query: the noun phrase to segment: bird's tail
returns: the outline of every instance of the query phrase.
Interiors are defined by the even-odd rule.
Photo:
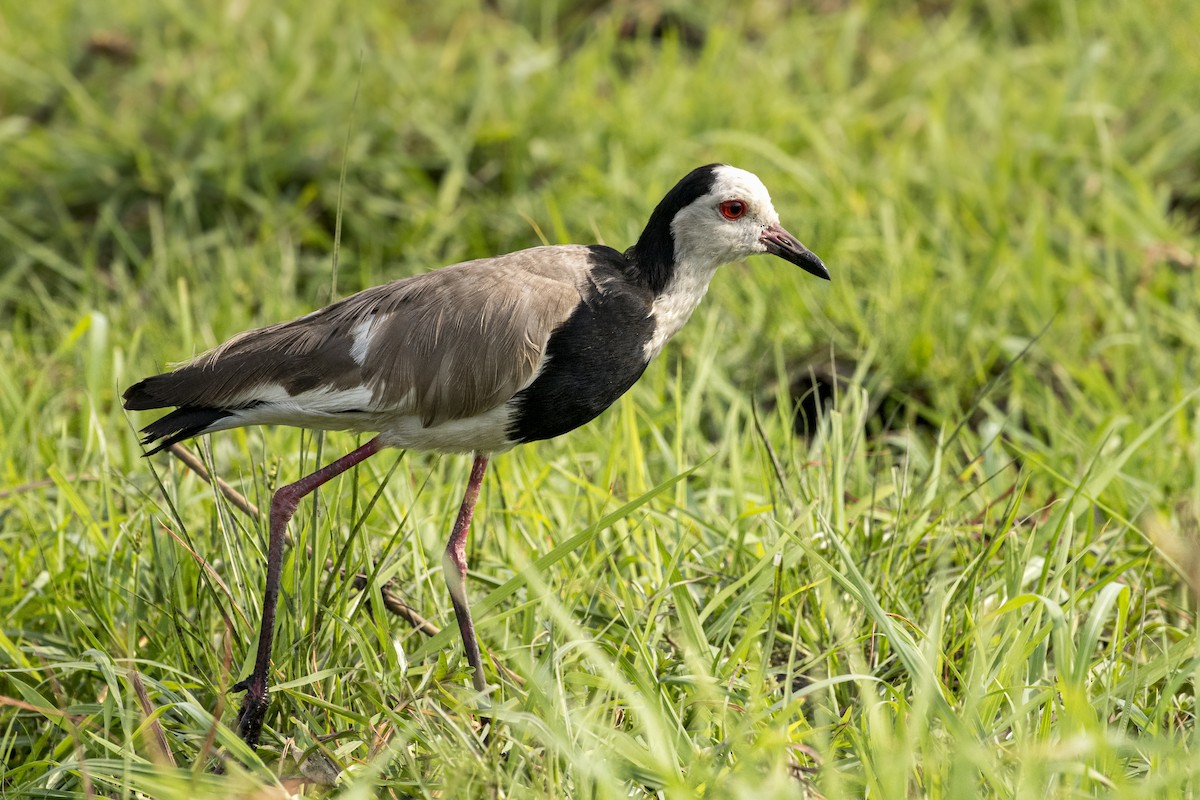
[[[183,405],[146,426],[141,431],[144,437],[141,443],[145,446],[157,443],[153,448],[144,454],[150,456],[176,443],[203,433],[217,421],[232,415],[231,410]],[[177,405],[164,397],[163,389],[171,373],[167,373],[145,379],[127,389],[123,396],[123,407],[128,410],[149,410]]]

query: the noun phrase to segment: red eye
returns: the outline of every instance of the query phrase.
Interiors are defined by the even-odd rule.
[[[727,219],[731,221],[737,220],[744,216],[747,212],[748,206],[744,201],[735,199],[731,200],[723,201],[719,206],[720,213]]]

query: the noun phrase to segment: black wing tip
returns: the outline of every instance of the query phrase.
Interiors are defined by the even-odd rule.
[[[144,452],[143,457],[153,456],[177,443],[201,434],[215,422],[231,415],[229,410],[179,404],[179,399],[170,400],[172,385],[169,380],[175,373],[165,373],[145,378],[126,389],[122,396],[124,410],[141,411],[178,407],[144,427],[140,432],[144,435],[140,442],[143,447],[154,446]]]
[[[149,410],[166,407],[173,404],[163,402],[155,397],[151,390],[155,381],[160,376],[154,376],[144,379],[132,385],[125,390],[122,396],[123,408],[127,410]]]
[[[147,458],[152,456],[170,447],[185,437],[180,436],[165,439],[156,446],[143,452],[142,457]],[[146,436],[140,442],[143,448],[147,447],[155,441],[154,437]]]
[[[140,441],[143,448],[158,442],[154,447],[143,454],[146,458],[166,449],[179,442],[204,433],[213,423],[232,415],[230,410],[183,406],[176,409],[146,426],[140,431],[145,437]],[[126,404],[127,410],[132,407]]]

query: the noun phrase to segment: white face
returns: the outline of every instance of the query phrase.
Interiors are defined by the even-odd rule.
[[[675,255],[678,262],[716,265],[740,260],[751,255],[769,252],[762,238],[765,229],[779,225],[779,219],[766,188],[760,179],[752,173],[730,166],[721,166],[716,169],[715,182],[710,192],[679,211],[672,222],[671,228],[675,244]]]

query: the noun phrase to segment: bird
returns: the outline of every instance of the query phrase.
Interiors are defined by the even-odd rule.
[[[239,734],[251,747],[258,743],[269,706],[268,680],[286,528],[302,497],[385,448],[474,455],[466,489],[444,551],[443,570],[475,688],[482,697],[488,690],[467,595],[466,538],[489,459],[520,444],[557,437],[593,420],[627,391],[699,306],[718,267],[757,254],[772,254],[822,279],[831,279],[826,264],[781,225],[764,183],[751,172],[720,163],[697,167],[675,184],[655,207],[637,241],[623,252],[604,245],[547,245],[451,265],[366,289],[297,319],[246,331],[172,370],[143,379],[123,392],[123,406],[130,411],[173,409],[141,429],[147,457],[189,438],[244,426],[275,425],[376,434],[351,452],[273,493],[270,509],[265,585],[256,656],[252,673],[231,689],[245,692],[237,720]]]

